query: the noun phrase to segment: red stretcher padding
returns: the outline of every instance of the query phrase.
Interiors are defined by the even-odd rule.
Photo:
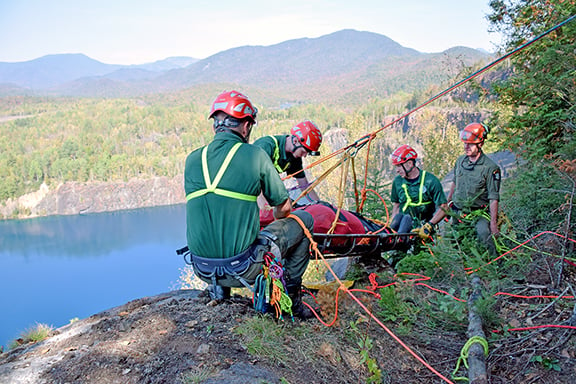
[[[314,217],[314,224],[313,233],[322,250],[332,252],[338,254],[351,254],[356,252],[380,250],[385,251],[406,245],[405,240],[403,243],[399,242],[397,237],[389,237],[393,232],[389,227],[384,228],[359,214],[345,210],[338,212],[338,219],[334,230],[330,235],[328,233],[336,217],[337,208],[326,202],[321,202],[315,204],[303,206],[298,208],[308,212]],[[262,210],[260,213],[260,224],[262,228],[274,221],[272,210]],[[372,234],[377,232],[380,236],[366,238],[361,235]],[[324,233],[331,238],[323,237]],[[337,235],[347,235],[339,237]]]
[[[297,208],[297,210],[304,210],[310,213],[314,219],[313,233],[327,234],[333,223],[336,216],[337,208],[327,203],[318,203]],[[360,218],[352,212],[345,210],[340,210],[337,222],[333,234],[365,234],[366,230],[365,226]],[[264,227],[274,221],[273,210],[260,210],[260,226]]]

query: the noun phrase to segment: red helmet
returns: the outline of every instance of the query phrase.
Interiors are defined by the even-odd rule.
[[[257,110],[252,104],[249,98],[241,93],[233,90],[233,91],[224,92],[217,96],[211,107],[209,118],[212,118],[215,112],[220,111],[224,112],[230,116],[239,119],[250,118],[254,124],[256,122]]]
[[[392,153],[391,158],[393,165],[399,165],[404,163],[410,160],[416,160],[418,155],[416,151],[412,147],[408,145],[403,145],[398,148]]]
[[[487,127],[480,123],[471,123],[464,128],[460,134],[460,138],[464,143],[475,144],[482,143],[487,138],[488,132]]]
[[[296,137],[303,147],[305,147],[310,155],[315,156],[321,155],[318,151],[320,146],[322,142],[322,135],[320,131],[316,125],[310,121],[306,120],[298,124],[291,129],[291,134]]]

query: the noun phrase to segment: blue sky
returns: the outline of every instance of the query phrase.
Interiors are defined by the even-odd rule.
[[[11,62],[31,60],[47,54],[70,53],[83,53],[94,59],[111,64],[140,64],[175,56],[189,56],[202,59],[223,50],[246,45],[272,45],[288,40],[305,37],[314,38],[344,29],[374,32],[388,37],[404,46],[423,52],[439,52],[457,45],[494,51],[494,44],[499,42],[496,34],[489,34],[486,16],[490,11],[487,0],[296,0],[285,1],[265,0],[65,0],[0,0],[0,61]]]

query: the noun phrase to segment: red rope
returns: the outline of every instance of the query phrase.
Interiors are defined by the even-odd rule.
[[[527,327],[513,328],[505,329],[504,331],[523,331],[539,329],[546,328],[558,328],[571,329],[576,330],[576,326],[565,325],[549,324],[547,325],[543,325]],[[503,331],[502,330],[494,330],[491,332],[495,333],[499,333]]]

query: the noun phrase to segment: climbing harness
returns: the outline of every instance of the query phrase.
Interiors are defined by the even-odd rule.
[[[414,203],[409,195],[406,182],[402,182],[402,187],[405,193],[407,199],[405,203],[402,208],[402,212],[406,211],[408,207],[418,207],[424,205],[431,204],[433,201],[427,201],[423,202],[423,196],[424,186],[426,171],[422,171],[421,179],[419,189],[419,199],[417,203]]]
[[[186,197],[186,201],[202,196],[208,193],[213,193],[218,195],[240,200],[257,202],[257,196],[245,194],[233,191],[222,189],[217,187],[229,165],[234,155],[242,144],[243,143],[236,143],[228,153],[225,159],[217,173],[213,181],[210,181],[210,177],[208,169],[207,158],[207,152],[208,146],[204,147],[202,151],[202,170],[206,188],[189,193]]]
[[[283,168],[279,165],[280,153],[279,147],[279,143],[276,137],[272,135],[269,135],[270,139],[271,137],[275,144],[274,152],[272,158],[273,163],[276,169],[279,173],[281,173],[285,171],[289,164],[286,164],[284,168]]]

